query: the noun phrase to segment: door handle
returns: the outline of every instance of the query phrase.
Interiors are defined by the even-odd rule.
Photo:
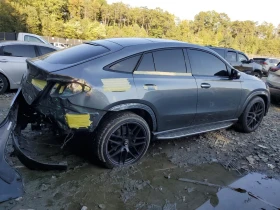
[[[8,61],[6,59],[2,59],[1,61],[0,59],[0,62],[4,63]]]
[[[157,86],[153,84],[145,84],[144,87],[145,90],[157,90]]]
[[[201,88],[203,88],[207,89],[211,87],[211,85],[207,83],[202,83],[201,86]]]

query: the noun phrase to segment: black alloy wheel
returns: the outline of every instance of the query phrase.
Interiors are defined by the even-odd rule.
[[[111,162],[112,162],[116,165],[126,165],[136,161],[140,159],[141,155],[145,149],[147,142],[148,136],[143,126],[137,123],[126,123],[119,126],[111,135],[108,140],[107,145],[106,154]]]
[[[120,167],[130,165],[135,163],[139,161],[145,154],[148,148],[150,142],[151,136],[149,125],[147,123],[142,117],[135,114],[131,112],[121,112],[119,113],[114,113],[107,117],[100,125],[97,129],[97,134],[93,146],[96,155],[100,161],[108,168]]]
[[[247,104],[247,105],[241,116],[240,116],[238,121],[236,125],[236,128],[240,131],[247,133],[249,133],[255,131],[260,125],[265,114],[266,108],[264,100],[260,97],[258,96],[254,98]]]
[[[263,117],[264,109],[265,108],[261,102],[258,102],[253,105],[248,113],[247,118],[247,126],[252,130],[253,130],[258,127],[261,122],[261,121]]]

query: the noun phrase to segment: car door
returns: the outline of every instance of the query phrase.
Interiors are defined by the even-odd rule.
[[[183,49],[163,49],[144,53],[134,73],[134,80],[137,90],[138,98],[149,106],[155,111],[157,118],[158,126],[157,130],[162,131],[185,127],[190,126],[192,123],[196,113],[197,95],[197,86],[195,80],[190,72],[190,64],[185,62],[185,54]]]
[[[9,84],[14,87],[18,87],[20,85],[21,79],[24,73],[26,72],[27,68],[26,59],[32,57],[36,57],[35,47],[32,45],[13,44],[7,45],[6,45],[2,47],[2,52],[0,58],[0,68],[13,84]]]
[[[227,51],[226,54],[226,59],[234,68],[239,69],[239,67],[241,64],[241,63],[237,61],[237,53],[234,51]]]
[[[241,83],[239,79],[235,80],[229,79],[229,72],[228,65],[223,61],[215,55],[210,52],[197,49],[188,49],[188,54],[190,61],[192,72],[197,83],[198,89],[198,93],[197,112],[194,123],[196,125],[230,120],[236,118],[236,115],[240,101],[241,97]]]
[[[243,54],[239,52],[237,54],[238,61],[237,61],[239,65],[236,68],[241,71],[248,74],[253,74],[253,64],[251,63],[250,62],[248,58],[248,57]]]

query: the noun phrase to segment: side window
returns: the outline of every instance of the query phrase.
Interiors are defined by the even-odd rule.
[[[132,57],[131,57],[122,61],[119,62],[111,66],[110,67],[111,71],[112,70],[127,72],[133,72],[133,71],[135,68],[140,58],[140,55]]]
[[[147,54],[143,54],[141,62],[138,67],[137,70],[138,71],[155,71],[155,69],[153,57],[152,53],[145,53]]]
[[[55,49],[46,47],[38,46],[41,56],[42,55],[53,52],[53,51],[57,51]]]
[[[226,56],[226,60],[230,62],[236,62],[237,61],[236,52],[228,51]]]
[[[240,62],[244,61],[248,61],[248,59],[245,55],[238,53],[238,61]]]
[[[37,38],[32,36],[26,35],[24,37],[24,41],[33,42],[35,42],[44,43],[44,42]]]
[[[5,56],[22,57],[27,57],[31,58],[36,57],[35,49],[33,45],[8,45],[3,47],[3,55]]]
[[[188,50],[188,54],[190,59],[191,66],[193,75],[204,76],[228,76],[228,73],[227,68],[225,63],[215,56],[209,53],[203,51],[197,50]]]
[[[214,51],[220,55],[224,58],[225,54],[224,56],[225,53],[225,50],[216,48],[209,48]]]
[[[188,72],[186,70],[184,54],[183,55],[183,50],[179,49],[175,49],[177,50],[165,50],[157,51],[153,52],[153,54],[155,66],[156,71],[165,72],[169,72],[184,73]]]

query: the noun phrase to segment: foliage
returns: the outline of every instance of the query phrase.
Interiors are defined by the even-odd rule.
[[[132,7],[122,3],[107,4],[106,0],[43,0],[0,0],[0,31],[26,31],[32,33],[48,36],[54,36],[66,38],[74,38],[86,40],[92,40],[113,37],[149,37],[174,39],[197,44],[230,47],[243,51],[249,54],[258,54],[280,56],[280,24],[276,29],[272,24],[265,22],[261,24],[251,21],[231,21],[227,14],[214,11],[201,12],[194,17],[194,20],[180,20],[173,15],[159,8],[153,9],[149,9],[145,7]]]

